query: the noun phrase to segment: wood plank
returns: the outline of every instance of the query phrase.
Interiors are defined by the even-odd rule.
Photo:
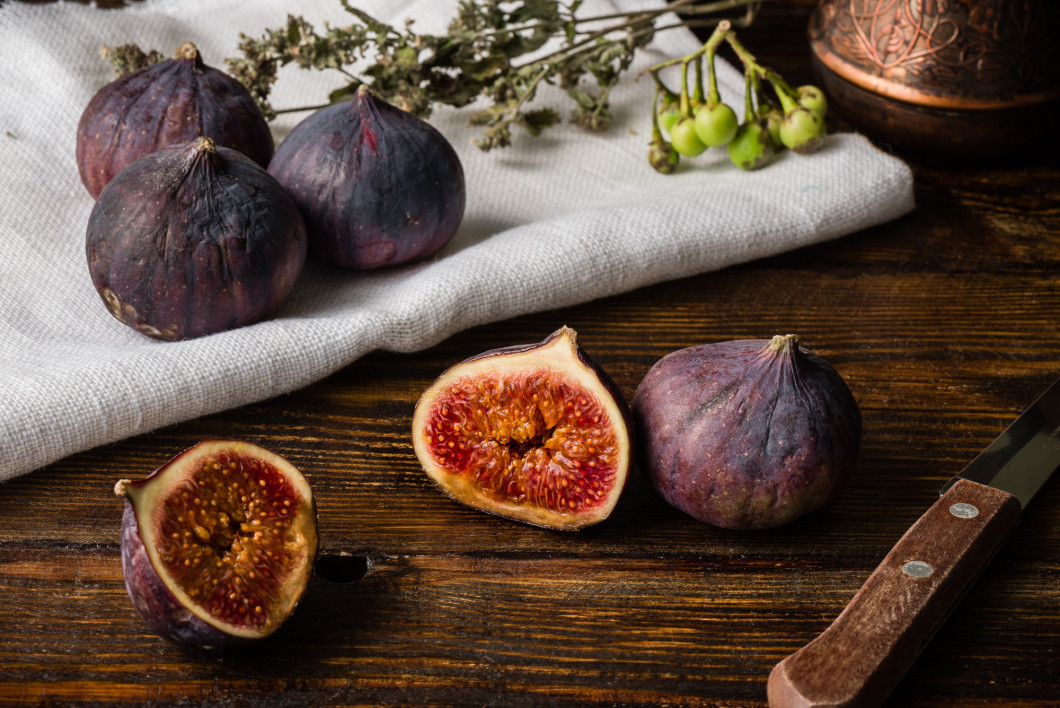
[[[944,483],[985,446],[1060,373],[1060,154],[1054,143],[1014,164],[958,164],[903,154],[914,170],[917,210],[901,219],[823,244],[569,308],[536,313],[464,331],[421,353],[377,352],[305,390],[88,450],[0,487],[0,704],[353,705],[539,706],[584,705],[765,706],[768,670],[828,626],[906,529],[929,507]],[[795,332],[840,370],[860,404],[866,428],[855,474],[831,505],[780,529],[750,533],[714,529],[672,510],[636,472],[610,520],[574,535],[537,529],[467,510],[433,489],[411,453],[409,423],[419,393],[447,366],[487,349],[539,340],[566,323],[629,398],[653,362],[672,350],[705,342]],[[219,656],[178,649],[155,636],[136,615],[123,589],[118,546],[121,504],[111,491],[117,478],[141,478],[184,447],[217,436],[247,438],[284,454],[308,474],[319,502],[322,554],[304,603],[279,633],[258,647]],[[892,696],[888,706],[1056,706],[1060,681],[1060,484],[1052,482],[1023,514],[1013,535]],[[739,34],[747,46],[794,84],[812,81],[803,29],[816,0],[768,2],[754,27]],[[850,129],[833,115],[831,128]]]
[[[708,559],[556,557],[518,558],[457,555],[396,556],[373,559],[365,576],[349,583],[315,579],[296,614],[273,638],[255,647],[220,656],[180,649],[155,637],[134,612],[124,592],[116,549],[49,552],[5,550],[0,590],[7,601],[0,608],[0,626],[18,629],[0,633],[0,702],[20,702],[34,695],[111,701],[220,699],[230,695],[264,702],[279,691],[287,704],[316,702],[349,688],[366,701],[458,702],[470,694],[502,694],[515,701],[576,700],[580,702],[711,705],[709,696],[726,695],[726,705],[752,705],[759,701],[770,666],[826,625],[864,578],[861,569],[841,570],[801,559],[785,563],[736,555]],[[1022,661],[1022,647],[1008,638],[1027,636],[1056,647],[1058,626],[1051,605],[1022,588],[1031,572],[1055,588],[1060,566],[1014,567],[1009,561],[975,590],[926,656],[951,654],[989,667],[991,674],[1003,675],[1006,665]],[[932,700],[980,695],[973,685],[934,684],[929,674],[915,682],[916,699],[902,705],[939,705]],[[1060,690],[1060,675],[1044,673],[1027,697]],[[968,636],[996,636],[989,648],[964,645]]]

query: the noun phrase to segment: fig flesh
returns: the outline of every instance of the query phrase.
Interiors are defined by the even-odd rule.
[[[238,152],[216,145],[207,137],[163,149],[128,166],[104,188],[91,213],[86,236],[86,254],[93,283],[114,318],[146,335],[167,340],[188,339],[257,322],[277,308],[290,292],[304,264],[307,249],[304,223],[295,203],[265,170]]]
[[[728,529],[760,529],[784,525],[832,500],[854,467],[861,436],[861,416],[855,400],[839,373],[822,358],[799,345],[795,334],[764,340],[739,340],[689,347],[664,356],[650,369],[635,393],[633,405],[641,470],[667,502],[699,520]]]
[[[174,643],[208,649],[221,648],[254,642],[272,634],[293,612],[307,586],[318,546],[316,509],[310,486],[301,473],[281,456],[248,442],[232,440],[208,440],[182,452],[142,481],[120,480],[114,490],[125,502],[122,525],[122,564],[127,592],[137,612],[158,634]]]
[[[412,427],[414,449],[422,467],[438,488],[457,501],[482,511],[533,525],[562,530],[577,530],[604,520],[612,511],[625,484],[632,455],[628,406],[614,383],[578,346],[574,330],[563,326],[539,344],[492,350],[450,367],[423,394],[416,406]]]
[[[263,114],[245,87],[235,79],[205,64],[194,44],[187,42],[179,47],[174,57],[119,78],[100,89],[91,100],[80,118],[77,134],[76,156],[82,181],[93,197],[98,197],[104,186],[127,165],[162,148],[205,136],[226,147],[239,151],[266,168],[274,150],[273,138]]]
[[[462,220],[466,200],[464,174],[460,160],[447,140],[428,123],[373,96],[363,84],[351,101],[318,110],[299,123],[279,146],[268,170],[288,190],[305,215],[311,252],[324,262],[347,268],[370,269],[418,260],[435,253],[451,239]]]

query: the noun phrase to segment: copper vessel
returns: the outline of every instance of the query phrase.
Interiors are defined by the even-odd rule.
[[[918,151],[974,157],[999,157],[1034,145],[1037,140],[1054,139],[1060,113],[1060,0],[821,0],[808,28],[816,75],[838,112],[871,134],[893,144]]]

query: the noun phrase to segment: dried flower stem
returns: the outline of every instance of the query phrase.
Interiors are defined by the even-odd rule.
[[[520,125],[533,135],[560,121],[553,109],[528,108],[541,83],[558,84],[574,101],[572,121],[595,130],[609,125],[608,95],[639,49],[649,43],[657,32],[683,26],[699,25],[703,16],[746,7],[745,23],[750,21],[762,0],[674,0],[655,10],[577,17],[582,0],[561,3],[557,0],[462,0],[445,36],[415,34],[411,21],[399,30],[339,0],[357,22],[341,29],[327,25],[319,33],[301,17],[289,16],[284,27],[267,31],[259,40],[241,35],[243,57],[226,59],[230,71],[247,86],[268,116],[316,108],[320,106],[274,109],[267,99],[279,67],[291,63],[304,68],[340,70],[349,83],[328,96],[331,103],[349,99],[361,84],[368,84],[377,95],[415,114],[427,117],[434,105],[464,106],[484,96],[489,105],[473,114],[470,122],[484,129],[477,144],[485,150],[510,144],[512,128]],[[697,20],[656,26],[658,17],[678,11]],[[536,51],[555,38],[563,43],[555,50],[539,57]],[[365,61],[369,64],[356,74],[350,67]],[[585,88],[586,78],[595,80],[596,90]]]

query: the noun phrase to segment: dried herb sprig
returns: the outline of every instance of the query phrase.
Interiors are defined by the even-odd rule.
[[[100,52],[101,57],[110,61],[116,76],[120,77],[162,61],[166,58],[159,52],[155,50],[145,52],[135,43],[118,45],[112,48],[105,44],[101,45]]]
[[[268,98],[280,67],[292,63],[304,69],[335,70],[346,76],[347,84],[327,96],[329,104],[352,98],[360,84],[367,84],[376,95],[424,118],[436,103],[462,107],[483,96],[490,105],[472,114],[471,123],[484,129],[476,144],[484,150],[510,145],[512,129],[520,126],[535,135],[561,120],[555,109],[528,107],[542,83],[557,84],[574,102],[572,121],[591,129],[604,129],[612,119],[608,109],[609,93],[633,60],[635,51],[650,42],[656,32],[678,26],[715,25],[723,18],[708,18],[739,7],[747,10],[740,23],[749,23],[761,0],[674,0],[655,10],[590,17],[577,16],[583,0],[462,0],[445,35],[418,34],[412,21],[395,28],[340,0],[354,21],[343,28],[327,25],[319,32],[300,16],[288,16],[285,26],[268,30],[258,39],[241,34],[239,47],[243,57],[225,59],[231,73],[245,85],[270,119],[281,113],[312,109],[320,106],[274,109]],[[660,17],[676,10],[690,18],[683,23],[658,24]]]

